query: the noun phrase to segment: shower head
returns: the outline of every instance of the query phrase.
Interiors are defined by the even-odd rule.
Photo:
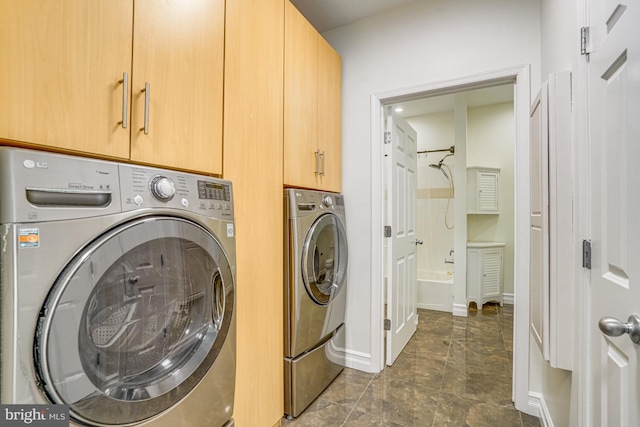
[[[448,175],[442,167],[442,162],[441,160],[439,164],[429,164],[429,167],[436,168],[434,169],[439,169],[448,180],[449,178],[449,176]]]

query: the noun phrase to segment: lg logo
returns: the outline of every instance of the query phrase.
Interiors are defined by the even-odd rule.
[[[48,163],[46,162],[39,162],[28,159],[23,161],[23,166],[26,168],[31,169],[33,168],[48,169]]]

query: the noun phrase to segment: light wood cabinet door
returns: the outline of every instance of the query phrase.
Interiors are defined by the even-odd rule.
[[[0,23],[0,138],[20,142],[117,158],[129,158],[129,128],[123,128],[123,75],[131,70],[133,2],[129,0],[9,0],[1,2]]]
[[[337,192],[341,192],[341,80],[342,66],[340,56],[290,2],[285,1],[285,90],[284,113],[284,184],[288,186],[310,188]]]
[[[222,121],[225,0],[179,0],[160,2],[149,0],[136,0],[135,6],[133,46],[131,160],[143,163],[222,174]],[[148,118],[147,129],[145,134],[145,114]],[[149,93],[144,92],[148,83]]]
[[[318,33],[311,25],[290,2],[285,1],[285,18],[284,117],[284,181],[285,185],[313,188],[317,187],[316,173],[318,169],[319,160],[317,156],[318,126]]]
[[[324,153],[321,166],[320,187],[325,190],[337,192],[341,192],[342,173],[341,151],[342,143],[342,124],[341,119],[342,115],[341,104],[342,82],[342,66],[341,57],[322,37],[318,35],[318,149]]]

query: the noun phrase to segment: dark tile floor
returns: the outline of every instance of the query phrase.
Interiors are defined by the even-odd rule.
[[[449,313],[419,309],[419,324],[416,332],[394,364],[376,375],[346,368],[322,394],[295,420],[282,419],[282,427],[350,426],[491,427],[540,427],[539,419],[517,411],[511,401],[512,344],[513,328],[513,306],[492,304],[485,304],[481,312],[472,307],[468,318],[456,317]]]

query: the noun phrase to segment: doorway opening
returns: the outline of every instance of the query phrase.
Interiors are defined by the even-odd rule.
[[[513,257],[514,353],[512,397],[517,409],[527,411],[529,383],[528,374],[529,341],[528,324],[529,313],[528,298],[529,256],[529,237],[527,223],[529,204],[529,107],[530,103],[529,82],[529,66],[525,65],[459,79],[373,94],[371,105],[372,140],[372,192],[374,211],[372,215],[373,230],[383,229],[385,216],[383,135],[385,107],[399,103],[444,95],[452,95],[456,98],[461,98],[460,94],[472,90],[507,85],[514,88],[514,99],[513,110],[515,121],[513,166],[514,170],[514,253]],[[372,266],[380,266],[373,272],[374,288],[372,295],[372,324],[383,324],[385,293],[385,243],[382,236],[373,232]],[[453,247],[456,259],[453,270],[453,277],[466,277],[466,230],[455,230]],[[466,228],[466,201],[461,202],[466,190],[466,180],[455,182],[458,206],[454,205],[455,227]],[[379,369],[384,368],[384,333],[381,329],[372,331],[372,363],[378,363]],[[453,286],[453,315],[466,315],[467,309],[466,286]],[[466,150],[458,150],[461,141],[455,140],[456,153],[451,175],[462,177],[466,176]],[[430,160],[426,164],[439,164]]]

